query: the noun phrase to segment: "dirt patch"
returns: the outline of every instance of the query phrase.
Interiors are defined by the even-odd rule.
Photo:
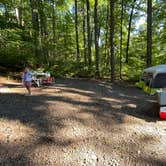
[[[154,97],[147,96],[146,94],[132,86],[126,85],[113,85],[106,83],[94,81],[70,79],[61,79],[57,80],[54,86],[39,88],[33,88],[33,96],[27,97],[24,95],[25,91],[21,84],[13,81],[7,81],[1,77],[0,82],[0,165],[10,165],[51,166],[72,166],[94,166],[125,165],[166,165],[166,125],[165,121],[161,121],[158,116],[158,107]]]

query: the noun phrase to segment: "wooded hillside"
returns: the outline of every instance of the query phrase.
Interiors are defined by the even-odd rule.
[[[138,80],[143,67],[166,63],[166,58],[165,54],[166,50],[166,4],[164,0],[106,0],[30,0],[1,0],[0,5],[0,66],[9,68],[13,70],[19,70],[28,65],[35,69],[39,67],[50,71],[56,76],[100,77],[105,78],[111,78],[112,81],[122,78],[126,80]]]

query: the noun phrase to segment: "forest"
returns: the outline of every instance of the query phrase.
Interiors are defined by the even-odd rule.
[[[166,4],[164,0],[77,0],[1,0],[0,5],[0,69],[6,68],[11,71],[17,71],[22,70],[24,66],[29,66],[34,69],[39,69],[45,71],[50,71],[55,77],[84,77],[107,78],[112,81],[121,79],[134,81],[138,80],[143,69],[149,66],[166,63],[166,58],[165,54],[166,48]]]
[[[166,0],[0,0],[0,166],[100,166],[166,166],[166,54]]]

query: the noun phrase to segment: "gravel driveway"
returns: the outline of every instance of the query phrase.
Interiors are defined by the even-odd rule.
[[[158,114],[158,107],[154,97],[150,97],[140,90],[133,86],[127,85],[104,83],[99,81],[72,79],[58,79],[54,86],[38,88],[32,88],[33,96],[27,98],[24,94],[25,90],[20,83],[5,80],[1,78],[0,87],[0,165],[5,166],[112,166],[141,165],[166,165],[166,122],[159,119]]]

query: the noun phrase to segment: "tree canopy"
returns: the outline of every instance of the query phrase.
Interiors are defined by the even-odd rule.
[[[104,0],[106,1],[98,0],[27,0],[2,0],[0,3],[0,66],[10,68],[14,70],[19,70],[28,65],[34,68],[40,68],[51,71],[52,74],[56,76],[98,77],[105,78],[119,79],[132,80],[137,80],[143,68],[148,66],[166,63],[166,58],[165,54],[166,50],[166,4],[164,0]]]

